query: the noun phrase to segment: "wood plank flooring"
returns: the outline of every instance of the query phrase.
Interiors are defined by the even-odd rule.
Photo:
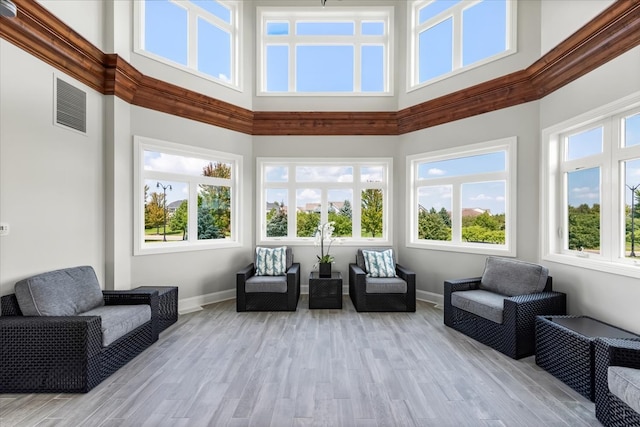
[[[600,426],[594,415],[594,405],[535,365],[533,357],[515,361],[443,325],[443,311],[419,300],[416,313],[356,313],[348,297],[343,298],[344,310],[309,310],[307,295],[302,295],[297,312],[236,313],[234,300],[206,306],[203,311],[181,316],[177,323],[162,333],[158,342],[87,394],[0,394],[0,426],[152,426],[362,426],[537,426]]]

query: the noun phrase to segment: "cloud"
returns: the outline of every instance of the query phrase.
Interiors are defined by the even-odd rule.
[[[297,193],[297,204],[299,205],[302,203],[319,203],[321,199],[321,195],[319,191],[310,189],[305,189]]]
[[[469,199],[473,201],[479,201],[496,200],[494,197],[483,194],[478,194],[478,195],[474,197],[470,197]]]
[[[574,197],[578,199],[599,200],[600,196],[597,186],[596,188],[586,187],[576,187],[571,190]]]
[[[193,175],[202,175],[203,168],[209,163],[209,161],[202,159],[172,155],[164,153],[155,153],[145,152],[145,170],[170,172],[175,173]]]
[[[446,174],[446,171],[436,168],[431,168],[427,171],[427,175],[430,176],[441,176]]]

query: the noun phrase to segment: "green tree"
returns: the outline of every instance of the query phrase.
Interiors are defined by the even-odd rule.
[[[420,211],[418,218],[418,238],[421,239],[432,240],[447,241],[451,241],[451,229],[447,225],[441,215],[434,210],[433,212]]]
[[[270,210],[267,214],[266,237],[278,237],[287,236],[288,232],[288,219],[287,214],[284,208],[284,204],[282,203],[275,202],[275,207]]]
[[[352,220],[350,216],[343,214],[341,209],[340,213],[329,212],[328,216],[328,220],[334,222],[334,229],[333,236],[338,237],[352,237]]]
[[[163,226],[164,222],[165,215],[164,210],[164,195],[165,194],[161,193],[154,192],[150,194],[150,199],[145,205],[145,228],[148,229],[155,227],[157,228],[157,234],[160,234],[160,227]]]
[[[212,217],[213,222],[217,228],[226,234],[230,234],[231,212],[231,198],[230,187],[226,186],[201,185],[200,188],[202,190],[201,194],[203,198],[203,203]],[[203,176],[227,179],[231,179],[231,168],[228,164],[222,163],[210,163],[203,167]]]
[[[447,226],[448,227],[450,228],[452,226],[450,213],[449,213],[443,206],[438,213],[441,217]]]
[[[188,222],[188,204],[187,200],[184,200],[172,215],[169,224],[172,231],[176,231],[180,230],[183,234],[182,239],[186,240],[187,236]]]
[[[586,204],[582,204],[577,207],[568,206],[568,227],[569,231],[568,242],[568,248],[574,250],[597,250],[600,246],[600,208],[599,204],[594,204],[591,208]]]
[[[362,201],[361,222],[362,233],[368,233],[373,237],[380,236],[382,232],[383,222],[383,195],[381,189],[367,189],[362,191],[361,196]]]
[[[312,212],[308,213],[304,212],[297,212],[297,234],[296,232],[297,237],[312,237],[315,235],[318,225],[320,225],[320,212]]]
[[[345,216],[351,219],[352,217],[352,210],[351,203],[349,200],[345,200],[343,206],[339,211],[339,215],[344,216]]]

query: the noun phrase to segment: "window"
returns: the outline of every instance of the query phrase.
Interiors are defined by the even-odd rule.
[[[134,224],[135,238],[134,255],[234,246],[239,245],[239,191],[238,178],[241,174],[241,158],[232,154],[217,152],[135,136],[135,183],[134,194],[136,210]]]
[[[407,158],[407,167],[410,173],[408,237],[409,246],[454,251],[515,256],[515,240],[516,178],[516,137],[472,145],[450,150],[414,155]]]
[[[554,261],[633,276],[640,277],[640,248],[638,239],[640,220],[640,122],[640,93],[543,131],[544,162],[543,185],[544,192],[543,211],[544,228],[543,257]]]
[[[258,226],[261,243],[282,240],[305,243],[312,242],[318,225],[331,221],[335,222],[334,236],[345,240],[387,243],[391,242],[389,226],[391,219],[390,204],[391,196],[391,159],[366,159],[324,160],[259,158],[257,162],[258,180]]]
[[[392,94],[390,68],[392,61],[391,39],[393,16],[393,8],[370,7],[366,8],[338,8],[302,11],[298,8],[258,8],[258,60],[259,68],[257,85],[260,95],[277,94],[295,94],[368,95]]]
[[[457,72],[495,60],[515,52],[516,46],[516,2],[512,0],[421,0],[413,2],[410,19],[411,44],[409,56],[411,60],[411,74],[409,79],[412,88],[441,79]]]
[[[134,2],[137,12],[136,51],[150,57],[227,85],[239,86],[237,59],[239,46],[239,5],[238,1],[214,0],[146,0]]]

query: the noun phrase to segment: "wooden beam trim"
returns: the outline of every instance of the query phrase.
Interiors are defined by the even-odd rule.
[[[640,0],[619,0],[525,70],[518,71],[396,112],[255,112],[146,76],[115,54],[105,54],[35,1],[29,0],[14,0],[18,7],[18,16],[12,19],[0,17],[0,36],[36,57],[102,93],[117,96],[129,103],[248,134],[259,135],[398,135],[539,99],[640,44]]]

